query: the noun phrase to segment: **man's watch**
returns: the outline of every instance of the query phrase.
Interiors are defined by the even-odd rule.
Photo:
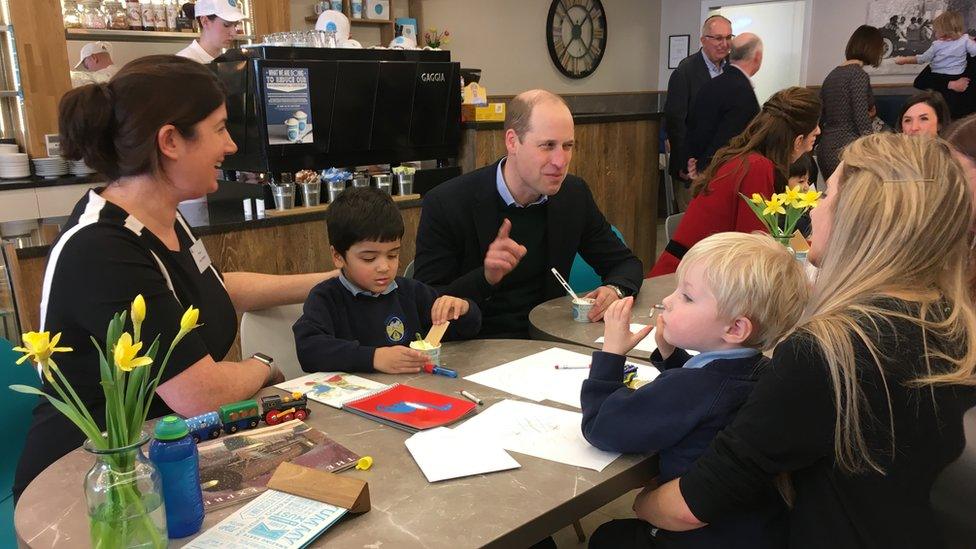
[[[624,291],[619,287],[615,285],[611,284],[607,284],[606,286],[614,291],[619,299],[624,299],[625,295]]]
[[[255,352],[250,357],[263,363],[270,368],[272,368],[274,360],[273,358],[263,353]]]

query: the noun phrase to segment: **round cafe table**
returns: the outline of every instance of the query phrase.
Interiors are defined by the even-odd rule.
[[[572,318],[572,300],[568,295],[547,301],[533,308],[529,316],[530,336],[535,339],[572,343],[596,349],[602,348],[602,344],[595,341],[604,334],[604,322],[588,323],[575,322]],[[662,299],[673,292],[676,285],[676,275],[671,274],[643,280],[639,294],[635,297],[631,323],[648,325],[652,322],[650,316],[653,305],[661,303]],[[633,350],[627,355],[636,358],[649,359],[651,352],[639,350]]]
[[[305,422],[358,454],[372,456],[375,462],[369,471],[346,470],[342,474],[368,481],[372,509],[366,513],[344,517],[311,544],[317,547],[379,547],[386,548],[527,547],[637,487],[645,485],[658,473],[655,455],[621,455],[600,472],[511,452],[522,467],[512,470],[428,483],[403,443],[412,434],[310,400],[311,413]],[[87,509],[83,492],[83,480],[94,459],[79,448],[48,467],[26,488],[15,510],[15,524],[19,546],[34,548],[76,548],[89,546]],[[443,344],[443,364],[459,371],[459,379],[425,374],[409,375],[359,374],[382,383],[403,383],[453,396],[463,389],[476,394],[484,403],[477,412],[502,400],[518,397],[466,380],[466,376],[555,346],[587,354],[590,350],[574,345],[529,340],[476,340]],[[206,530],[239,509],[240,505],[208,512],[202,530]],[[193,537],[170,541],[170,547],[182,547]],[[543,400],[543,405],[574,410],[561,404]],[[259,394],[283,393],[279,389],[265,388]]]

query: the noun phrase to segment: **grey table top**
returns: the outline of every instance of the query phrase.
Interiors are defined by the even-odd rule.
[[[375,458],[371,470],[341,472],[368,481],[372,505],[371,512],[344,518],[315,542],[315,546],[392,548],[413,547],[526,547],[633,489],[645,484],[657,474],[656,456],[623,455],[600,472],[513,453],[522,468],[429,484],[403,444],[410,433],[310,401],[312,412],[306,421],[355,452]],[[24,493],[14,515],[19,543],[28,547],[79,547],[88,545],[88,524],[82,483],[93,459],[80,449],[63,457],[34,480]],[[457,370],[462,377],[555,346],[586,353],[579,346],[537,341],[509,340],[476,340],[444,344],[441,357],[446,365]],[[429,375],[403,376],[372,374],[367,376],[385,383],[400,382],[448,394],[467,389],[483,399],[485,406],[513,396],[469,381]],[[213,526],[236,508],[232,507],[208,513],[203,529]],[[171,547],[180,547],[191,538],[171,542]],[[571,409],[559,404],[545,401],[546,405]],[[276,389],[264,389],[261,393],[272,393]]]
[[[603,347],[595,341],[604,334],[604,326],[603,322],[585,323],[573,321],[571,311],[571,297],[565,296],[550,300],[533,308],[529,315],[530,333],[533,339],[542,339],[575,344],[597,349]],[[644,280],[632,311],[632,323],[647,324],[651,323],[650,312],[653,305],[661,303],[662,299],[673,292],[676,285],[676,275],[672,274]],[[635,350],[627,355],[634,358],[650,359],[650,352]]]

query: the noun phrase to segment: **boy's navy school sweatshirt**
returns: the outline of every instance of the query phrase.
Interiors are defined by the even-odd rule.
[[[683,475],[705,451],[717,433],[730,423],[751,392],[768,360],[760,354],[742,358],[718,358],[699,368],[681,368],[691,357],[685,350],[677,349],[665,361],[656,349],[650,360],[662,371],[656,379],[634,391],[623,384],[625,356],[594,351],[589,378],[583,382],[581,395],[583,436],[593,445],[603,450],[630,453],[657,453],[659,458],[659,485]],[[768,491],[769,504],[699,529],[686,532],[655,531],[654,547],[749,547],[783,547],[786,539],[786,508],[771,482]]]
[[[302,369],[307,372],[329,371],[374,372],[373,359],[376,348],[399,345],[408,346],[417,334],[425,335],[431,327],[431,307],[439,295],[436,290],[416,280],[395,277],[396,288],[388,293],[376,296],[363,292],[354,295],[336,278],[321,282],[312,289],[304,305],[303,313],[293,326],[298,358]],[[468,299],[469,311],[451,324],[442,340],[473,338],[478,334],[481,324],[481,311],[474,302]]]

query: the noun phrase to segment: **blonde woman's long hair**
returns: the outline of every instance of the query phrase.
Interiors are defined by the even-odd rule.
[[[976,317],[969,288],[968,233],[973,221],[972,193],[947,144],[940,139],[894,134],[876,134],[856,140],[844,151],[831,228],[817,281],[798,330],[812,336],[822,351],[833,387],[836,415],[834,435],[835,459],[841,470],[853,473],[869,471],[884,472],[882,462],[866,441],[864,425],[881,419],[881,410],[870,410],[860,382],[853,348],[855,340],[865,344],[888,391],[885,361],[899,358],[886,356],[876,343],[883,324],[889,326],[896,317],[916,324],[922,331],[926,372],[909,385],[929,392],[938,384],[976,385]],[[882,308],[877,301],[888,297],[904,299],[918,305],[899,311]],[[889,434],[888,458],[895,457],[895,445],[890,393],[886,395]],[[943,365],[933,369],[933,362]]]

